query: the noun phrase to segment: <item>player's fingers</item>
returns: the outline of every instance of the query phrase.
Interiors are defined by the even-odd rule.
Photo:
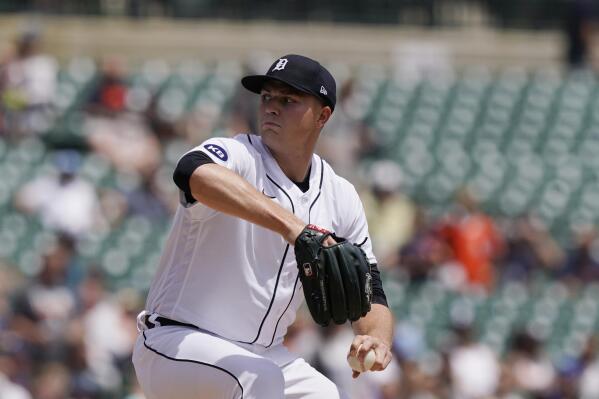
[[[326,247],[332,246],[338,243],[330,236],[329,236],[323,241],[323,245]]]
[[[382,346],[377,346],[374,348],[375,352],[375,361],[372,367],[371,366],[371,370],[375,371],[382,370],[386,355],[386,348]]]
[[[376,356],[375,361],[371,369],[371,370],[376,371],[380,371],[385,369],[388,365],[390,361],[392,356],[390,351],[385,344],[381,344],[375,348],[375,352]]]
[[[375,353],[375,360],[372,367],[371,366],[371,370],[375,371],[382,370],[387,350],[385,345],[383,344],[378,343],[376,346],[375,344],[373,349]]]
[[[348,353],[347,357],[353,356],[357,356],[359,350],[366,336],[358,335],[356,336],[355,336],[350,347],[349,353]]]
[[[367,336],[362,342],[362,343],[357,354],[358,359],[361,363],[363,362],[366,355],[371,349],[376,348],[376,341],[371,337]]]

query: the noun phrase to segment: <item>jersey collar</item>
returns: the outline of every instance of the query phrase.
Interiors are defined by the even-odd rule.
[[[270,151],[264,144],[259,136],[253,136],[252,141],[256,138],[257,146],[266,164],[268,173],[273,175],[270,176],[279,183],[288,193],[293,193],[295,197],[309,196],[313,193],[319,191],[322,164],[318,155],[314,154],[312,156],[309,179],[310,183],[309,189],[305,192],[302,192],[292,180],[288,178],[282,170]]]

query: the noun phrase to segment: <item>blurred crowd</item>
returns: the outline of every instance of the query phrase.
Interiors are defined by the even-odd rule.
[[[544,351],[541,342],[527,332],[517,330],[511,335],[506,353],[498,354],[476,338],[476,332],[469,324],[457,323],[452,325],[445,341],[440,347],[430,350],[425,347],[421,332],[399,321],[397,326],[394,347],[394,360],[385,371],[378,373],[365,373],[356,381],[352,382],[345,364],[337,360],[344,356],[353,336],[351,330],[343,327],[333,326],[322,332],[316,331],[308,315],[302,314],[287,336],[287,345],[302,355],[331,378],[354,398],[390,399],[394,398],[421,399],[445,398],[466,399],[521,399],[596,398],[599,394],[599,363],[596,338],[590,339],[579,356],[565,359],[555,365]]]
[[[136,338],[135,318],[138,310],[143,304],[140,294],[132,290],[108,291],[101,272],[91,269],[81,276],[82,265],[78,264],[72,240],[62,235],[60,240],[45,254],[41,269],[34,279],[24,280],[10,269],[5,267],[1,270],[0,321],[0,397],[9,399],[26,398],[54,399],[65,398],[108,398],[113,397],[142,398],[137,389],[130,358],[133,343]]]
[[[100,266],[83,262],[78,246],[83,236],[112,229],[132,214],[157,223],[167,223],[177,204],[178,191],[161,173],[167,147],[174,142],[181,143],[181,154],[206,138],[217,128],[226,135],[255,130],[254,98],[241,90],[234,95],[225,114],[208,106],[173,119],[150,94],[130,89],[126,67],[117,58],[98,61],[99,72],[81,107],[83,145],[52,149],[54,169],[23,185],[13,199],[14,210],[38,219],[44,228],[55,232],[55,240],[45,247],[41,264],[35,274],[27,278],[5,261],[0,261],[0,399],[93,399],[116,398],[142,399],[130,362],[132,344],[136,338],[135,315],[143,308],[144,292],[112,287]],[[376,159],[383,145],[363,120],[363,111],[354,95],[351,73],[341,67],[334,70],[340,84],[338,105],[317,150],[340,173],[357,183],[369,222],[374,247],[384,276],[414,285],[435,279],[456,293],[487,295],[509,281],[527,283],[539,275],[562,282],[572,289],[590,281],[599,281],[599,236],[594,225],[574,226],[569,244],[556,241],[546,226],[532,213],[508,220],[487,215],[477,202],[476,192],[466,187],[457,194],[454,203],[439,214],[416,204],[403,189],[401,168],[392,161]],[[548,358],[539,339],[525,331],[513,331],[506,353],[498,353],[478,340],[474,326],[459,320],[448,327],[448,338],[438,348],[424,348],[423,332],[397,318],[395,360],[385,372],[364,374],[354,382],[344,359],[353,335],[346,325],[319,329],[303,311],[289,332],[285,343],[358,399],[418,398],[501,399],[532,398],[599,398],[599,362],[596,357],[597,341],[591,338],[580,355],[558,364]],[[40,38],[34,31],[18,38],[12,51],[0,60],[0,139],[12,144],[29,137],[44,139],[56,121],[54,102],[59,64],[41,49]],[[79,174],[83,153],[93,153],[136,182],[120,190],[100,190]],[[264,66],[250,63],[246,67],[258,71]]]

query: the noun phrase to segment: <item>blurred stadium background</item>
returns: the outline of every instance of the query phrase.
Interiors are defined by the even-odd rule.
[[[575,0],[431,0],[298,2],[270,1],[149,0],[37,1],[0,0],[0,399],[75,399],[142,398],[129,359],[136,333],[135,324],[179,195],[170,175],[180,155],[207,137],[254,130],[256,98],[240,89],[239,78],[246,73],[264,71],[274,57],[293,51],[315,57],[330,67],[337,80],[340,102],[320,142],[319,153],[360,188],[390,304],[396,318],[395,361],[385,373],[366,373],[354,382],[344,358],[352,335],[347,326],[318,330],[303,312],[287,336],[287,344],[358,399],[599,398],[599,366],[596,335],[599,327],[599,84],[596,74],[596,1]]]

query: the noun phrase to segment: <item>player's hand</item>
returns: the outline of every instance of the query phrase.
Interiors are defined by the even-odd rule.
[[[347,357],[356,356],[362,364],[367,353],[372,349],[375,351],[375,361],[370,371],[380,371],[386,369],[392,358],[392,354],[389,346],[379,338],[367,335],[356,335],[350,347]],[[352,378],[357,378],[361,373],[357,371],[353,370]]]
[[[305,223],[299,219],[293,221],[292,225],[288,227],[287,232],[287,233],[283,235],[286,241],[290,243],[291,245],[295,245],[296,240],[302,232],[305,226]]]
[[[306,226],[306,224],[298,220],[298,223],[296,223],[289,229],[289,233],[286,238],[286,239],[290,244],[295,245],[295,242]],[[323,245],[326,247],[334,245],[337,243],[333,237],[329,236],[323,241]]]
[[[332,246],[338,243],[332,238],[334,237],[328,236],[323,242],[323,246],[327,247]]]

